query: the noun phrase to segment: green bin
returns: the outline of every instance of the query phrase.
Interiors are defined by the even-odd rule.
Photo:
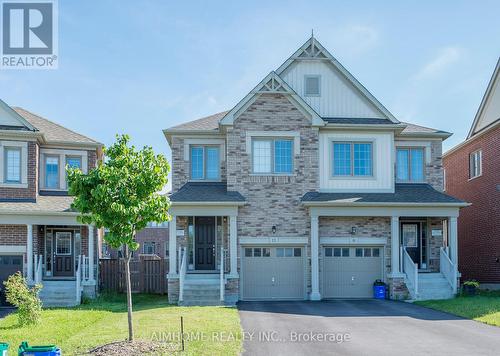
[[[8,348],[9,348],[9,344],[7,343],[0,342],[0,356],[7,356]]]

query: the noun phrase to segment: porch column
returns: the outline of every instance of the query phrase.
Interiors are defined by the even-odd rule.
[[[450,257],[451,261],[457,266],[458,264],[458,234],[457,221],[457,217],[449,217],[449,227],[448,231],[449,235],[449,241]]]
[[[171,220],[169,224],[169,275],[173,275],[172,276],[177,274],[177,257],[176,234],[176,215],[173,215]]]
[[[229,250],[230,256],[230,272],[231,276],[236,276],[238,275],[237,266],[237,217],[235,214],[234,216],[230,216],[230,222],[229,226],[230,230],[230,240],[229,244],[230,252]]]
[[[88,225],[88,256],[89,264],[88,262],[89,273],[88,271],[89,282],[93,282],[94,280],[94,248],[95,250],[94,243],[94,226],[92,225]]]
[[[319,290],[319,216],[311,216],[311,293],[310,300],[320,300],[321,298]]]
[[[27,279],[28,283],[33,283],[33,225],[29,224],[28,226],[27,224]]]
[[[400,231],[399,216],[392,216],[391,219],[391,276],[395,277],[401,274],[400,265]]]

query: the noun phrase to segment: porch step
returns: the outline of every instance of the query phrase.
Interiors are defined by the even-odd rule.
[[[187,274],[184,286],[183,302],[179,302],[179,305],[186,306],[205,306],[222,305],[220,298],[220,274]]]
[[[453,291],[447,280],[442,273],[419,273],[418,293],[417,300],[449,299],[453,297]]]
[[[41,290],[39,295],[44,307],[69,307],[77,305],[76,298],[76,281],[42,281],[43,288]]]

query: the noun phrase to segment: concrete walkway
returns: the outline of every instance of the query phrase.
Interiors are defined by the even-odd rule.
[[[243,302],[238,305],[244,336],[244,355],[253,355],[359,355],[499,355],[500,345],[500,328],[487,325],[408,303],[380,300],[338,300],[319,302]]]

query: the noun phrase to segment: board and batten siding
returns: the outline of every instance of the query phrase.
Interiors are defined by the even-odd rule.
[[[323,61],[315,60],[306,60],[293,63],[281,76],[294,90],[299,95],[322,117],[371,118],[385,118],[378,109],[372,104],[332,65]],[[305,85],[304,80],[305,76],[315,76],[320,75],[320,96],[304,96],[304,90]]]
[[[319,139],[320,161],[320,190],[326,192],[394,192],[394,138],[392,132],[365,132],[365,133],[350,131],[325,131],[320,131]],[[370,177],[332,177],[332,158],[333,152],[332,141],[351,142],[372,142],[373,146],[373,175]]]

